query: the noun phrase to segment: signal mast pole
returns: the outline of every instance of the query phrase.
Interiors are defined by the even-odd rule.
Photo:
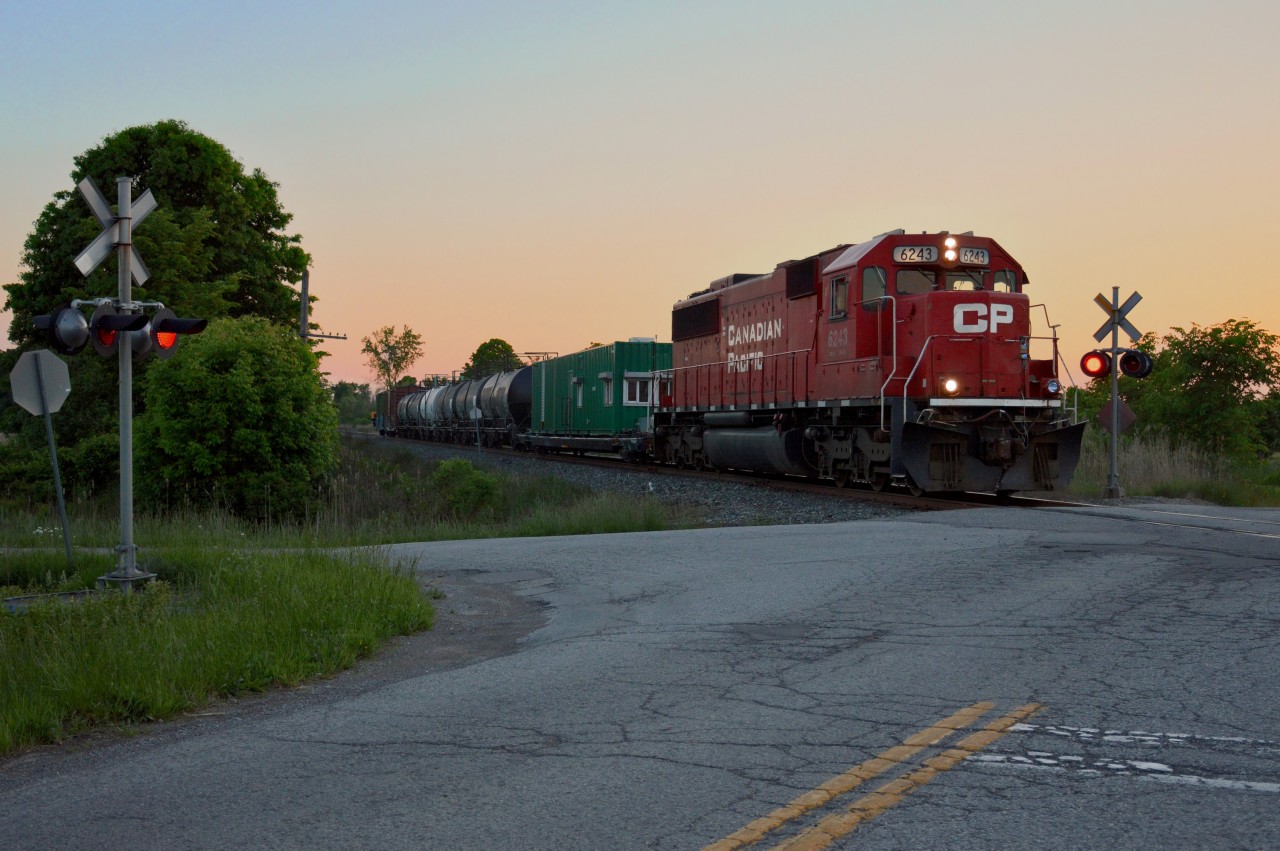
[[[1110,457],[1108,482],[1103,494],[1103,498],[1119,498],[1124,496],[1118,477],[1118,450],[1120,410],[1120,400],[1118,390],[1119,356],[1119,323],[1113,320],[1111,330],[1112,334],[1111,349],[1112,368],[1110,369],[1111,397]],[[1119,287],[1115,285],[1113,289],[1112,306],[1113,311],[1119,311]]]
[[[117,549],[119,557],[116,571],[102,578],[107,581],[119,583],[123,591],[131,590],[133,582],[152,577],[138,570],[133,533],[133,433],[132,387],[133,331],[122,331],[118,349],[119,377],[119,400],[120,525],[121,541]],[[121,310],[132,314],[132,269],[131,264],[132,178],[122,176],[117,178],[118,209],[117,216],[118,295]]]

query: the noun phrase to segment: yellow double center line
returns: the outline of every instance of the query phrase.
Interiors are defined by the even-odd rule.
[[[992,702],[983,701],[969,706],[904,740],[900,745],[893,747],[837,776],[724,838],[705,847],[704,851],[730,851],[758,841],[765,835],[894,768],[926,748],[936,745],[955,732],[968,726],[995,706]],[[1030,703],[1016,709],[966,737],[904,776],[884,784],[850,804],[845,811],[829,816],[797,836],[775,847],[789,851],[814,851],[825,848],[833,841],[851,832],[860,824],[885,811],[941,773],[1005,735],[1011,726],[1041,710],[1043,705]]]

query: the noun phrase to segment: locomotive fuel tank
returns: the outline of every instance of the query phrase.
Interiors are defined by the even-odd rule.
[[[717,469],[737,469],[803,476],[817,475],[818,469],[805,458],[803,429],[793,428],[780,432],[772,426],[751,428],[707,428],[702,435],[702,443],[707,463]]]

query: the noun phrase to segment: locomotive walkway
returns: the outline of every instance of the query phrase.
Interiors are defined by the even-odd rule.
[[[410,639],[349,675],[150,729],[131,739],[35,752],[0,765],[0,835],[5,848],[812,848],[1280,848],[1280,512],[1177,505],[938,511],[891,520],[566,538],[450,542],[392,547],[447,592],[437,631]]]

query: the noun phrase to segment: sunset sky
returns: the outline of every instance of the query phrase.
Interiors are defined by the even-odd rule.
[[[1130,318],[1144,332],[1246,317],[1280,333],[1280,291],[1270,261],[1280,244],[1280,5],[1276,0],[1011,2],[754,2],[395,2],[74,2],[6,0],[0,6],[0,282],[17,281],[23,240],[55,191],[71,189],[72,158],[124,127],[177,118],[226,145],[247,169],[260,168],[280,186],[280,198],[312,259],[313,321],[350,339],[325,344],[331,379],[370,382],[360,340],[380,327],[409,325],[426,340],[415,376],[459,370],[479,343],[500,336],[521,352],[572,352],[596,341],[670,335],[671,304],[731,272],[753,272],[896,228],[976,232],[996,239],[1028,269],[1032,302],[1046,304],[1073,373],[1104,316],[1092,298],[1115,287],[1145,296]],[[0,313],[0,347],[8,347],[9,315]]]

